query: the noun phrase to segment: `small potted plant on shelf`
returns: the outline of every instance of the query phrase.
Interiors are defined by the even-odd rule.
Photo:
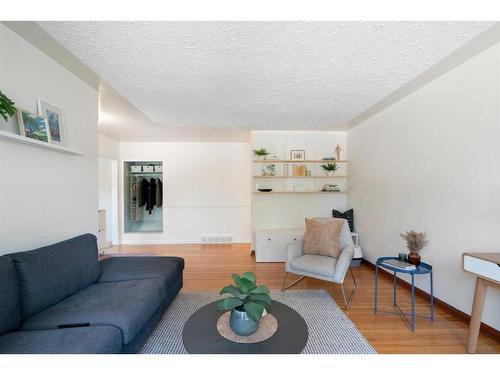
[[[219,310],[224,311],[231,310],[230,321],[230,328],[237,334],[241,336],[248,336],[256,332],[259,326],[259,322],[265,311],[270,311],[271,299],[269,295],[270,291],[268,287],[264,285],[257,286],[255,275],[251,272],[245,272],[240,276],[236,274],[231,274],[236,285],[226,285],[220,292],[220,294],[229,294],[229,296],[220,301],[217,306]]]
[[[264,148],[259,148],[261,149],[257,149],[253,150],[254,154],[257,158],[257,160],[266,160],[267,155],[271,154]]]
[[[430,242],[426,238],[426,233],[419,233],[413,230],[399,235],[404,239],[405,239],[407,243],[407,247],[410,252],[408,256],[408,262],[416,266],[420,265],[421,258],[419,252]]]
[[[335,163],[329,163],[321,165],[326,174],[326,176],[333,176],[334,172],[338,169],[338,165],[334,162]]]
[[[0,91],[0,114],[3,118],[6,121],[16,113],[15,103],[4,94]]]

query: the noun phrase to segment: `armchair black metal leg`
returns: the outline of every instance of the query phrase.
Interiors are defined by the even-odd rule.
[[[285,277],[283,283],[283,285],[281,291],[285,291],[287,289],[291,287],[306,277],[304,276],[303,276],[293,282],[287,286],[285,286],[288,273],[289,272],[285,272]]]

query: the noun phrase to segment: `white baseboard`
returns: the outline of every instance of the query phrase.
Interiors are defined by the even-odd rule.
[[[121,243],[123,245],[142,245],[163,244],[167,245],[184,244],[201,244],[201,242],[200,241],[190,240],[178,240],[172,241],[174,240],[122,240]]]
[[[165,245],[188,244],[192,244],[209,245],[207,244],[202,244],[200,240],[122,240],[120,245]],[[250,243],[250,241],[235,241],[234,244],[239,243]],[[223,245],[231,245],[229,244],[220,244]]]

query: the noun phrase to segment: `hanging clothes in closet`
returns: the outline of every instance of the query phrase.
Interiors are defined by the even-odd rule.
[[[143,178],[140,183],[140,194],[138,194],[139,199],[138,199],[140,208],[141,207],[145,206],[145,210],[151,215],[154,208],[154,206],[161,207],[162,205],[163,196],[162,198],[163,190],[162,183],[160,179],[151,178],[149,181],[145,178]]]
[[[161,179],[158,178],[157,180],[156,195],[156,204],[158,208],[161,207],[162,207],[163,203],[163,196],[162,198],[163,192],[163,186]]]
[[[151,216],[154,207],[156,204],[156,180],[152,177],[149,182],[149,188],[147,194],[146,209],[149,213]]]

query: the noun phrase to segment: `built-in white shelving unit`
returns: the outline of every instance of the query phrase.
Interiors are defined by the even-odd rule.
[[[347,193],[347,186],[346,181],[339,186],[340,191],[322,191],[322,185],[331,181],[331,184],[339,184],[335,181],[342,180],[347,181],[347,160],[303,160],[299,161],[293,160],[283,160],[273,159],[263,160],[257,159],[253,161],[254,165],[253,171],[254,189],[255,194],[326,194],[330,193],[343,194]],[[319,175],[322,173],[321,164],[327,164],[330,163],[336,163],[340,169],[331,175]],[[291,168],[296,165],[303,165],[309,171],[308,175],[290,175]],[[275,165],[274,175],[264,174],[264,169],[270,165]],[[302,187],[296,191],[294,186],[296,186],[298,181],[304,181],[307,180],[307,187]],[[260,186],[259,180],[264,183],[267,179],[270,183],[275,180],[278,184],[277,186],[276,183],[264,186]],[[272,192],[261,192],[257,190],[262,187],[267,188],[273,188]],[[259,168],[263,174],[259,176]],[[321,181],[321,184],[317,183],[314,181]]]
[[[23,144],[36,147],[50,150],[62,153],[73,155],[83,155],[83,153],[77,151],[69,148],[33,139],[19,135],[2,131],[0,131],[0,139]]]
[[[285,244],[299,238],[299,234],[304,234],[305,218],[318,217],[332,217],[332,209],[346,211],[350,176],[345,132],[323,131],[251,131],[251,150],[265,148],[269,154],[265,160],[252,156],[251,165],[252,214],[253,246],[257,261],[283,261],[285,252]],[[334,163],[339,167],[336,171],[328,174],[320,165]],[[340,155],[335,154],[337,145],[341,147]],[[298,155],[302,155],[303,160],[291,160]],[[265,190],[272,189],[269,193],[258,189]],[[259,242],[259,235],[265,240]],[[328,191],[321,191],[324,187]]]

